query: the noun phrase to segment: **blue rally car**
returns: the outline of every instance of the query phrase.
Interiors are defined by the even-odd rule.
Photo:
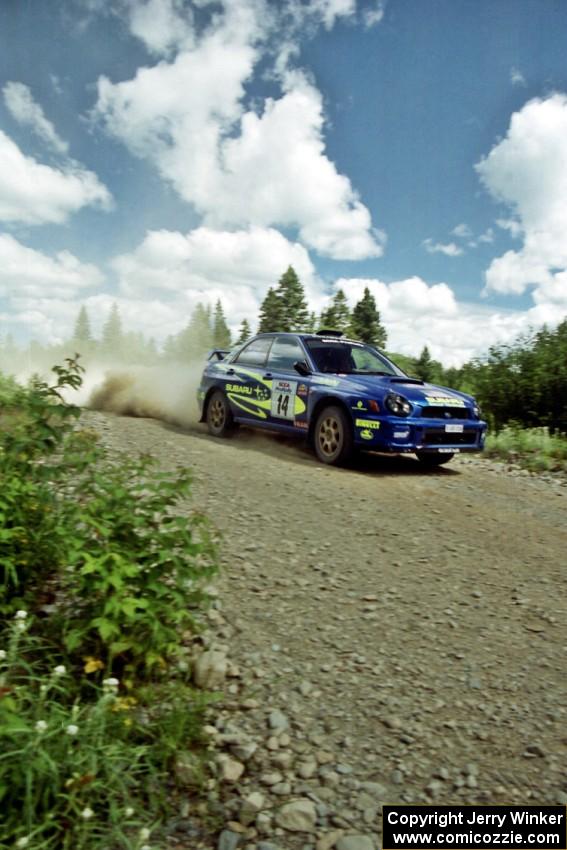
[[[320,331],[316,334],[300,333],[268,333],[258,335],[230,352],[215,350],[209,356],[198,391],[201,421],[205,421],[211,434],[217,437],[226,436],[239,424],[308,437],[320,462],[328,464],[345,463],[355,450],[396,453],[415,453],[422,462],[431,466],[447,463],[456,453],[482,451],[487,427],[473,398],[461,392],[437,386],[409,377],[374,347],[349,339],[334,331]]]

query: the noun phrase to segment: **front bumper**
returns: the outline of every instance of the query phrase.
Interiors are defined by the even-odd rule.
[[[448,422],[444,419],[420,418],[376,417],[368,420],[355,419],[355,426],[354,430],[355,442],[358,446],[369,450],[400,453],[409,452],[453,453],[483,451],[487,427],[486,423],[480,420],[452,420]]]

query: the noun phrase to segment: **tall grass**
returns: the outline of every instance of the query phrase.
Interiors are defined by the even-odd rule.
[[[547,427],[525,429],[511,424],[495,434],[490,434],[487,439],[485,452],[487,456],[510,461],[533,471],[544,471],[567,472],[567,436],[550,433]]]

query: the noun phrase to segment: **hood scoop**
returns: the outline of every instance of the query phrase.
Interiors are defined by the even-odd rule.
[[[407,377],[390,377],[390,383],[398,383],[418,385],[424,385],[425,382],[419,379],[415,379]]]

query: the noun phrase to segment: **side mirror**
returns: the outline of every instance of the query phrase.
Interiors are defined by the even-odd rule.
[[[294,369],[303,377],[307,377],[312,373],[305,361],[296,361],[293,365]]]

